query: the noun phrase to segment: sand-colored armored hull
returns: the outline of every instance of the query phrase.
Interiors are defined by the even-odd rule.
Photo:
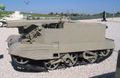
[[[59,65],[63,64],[68,67],[74,66],[80,62],[82,59],[82,61],[86,61],[89,63],[95,63],[105,59],[109,57],[114,49],[114,41],[110,39],[105,38],[105,34],[107,27],[107,26],[103,24],[93,23],[72,22],[60,21],[54,20],[56,21],[48,20],[41,21],[39,20],[35,21],[35,20],[24,20],[19,21],[9,21],[7,22],[8,28],[18,28],[20,35],[18,38],[14,36],[9,38],[8,39],[9,54],[11,55],[13,63],[15,63],[15,69],[19,69],[19,70],[27,68],[23,66],[30,64],[31,65],[33,65],[35,61],[39,61],[40,65],[42,65],[48,70],[53,70],[57,68],[58,68]]]
[[[56,43],[50,44],[46,44],[40,43],[42,44],[34,43],[29,45],[27,44],[16,43],[11,46],[9,52],[11,55],[14,55],[27,58],[36,60],[51,59],[60,58],[59,54],[62,53],[78,52],[88,51],[99,50],[110,49],[114,48],[114,44],[113,40],[107,39],[105,41],[101,42],[93,42],[81,43],[77,44],[79,43],[73,44],[60,44]],[[56,57],[54,57],[54,54],[58,54],[58,56]]]

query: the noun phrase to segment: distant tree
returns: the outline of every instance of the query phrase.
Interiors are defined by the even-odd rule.
[[[68,16],[68,14],[66,13],[62,14],[65,16]]]
[[[59,14],[62,16],[64,16],[64,13],[62,12]]]
[[[54,13],[52,12],[50,12],[49,15],[54,15]]]
[[[118,12],[114,14],[116,15],[114,16],[120,16],[120,12]]]
[[[115,13],[119,15],[120,13],[120,12]]]
[[[6,7],[4,6],[6,5],[0,4],[0,11],[4,11]]]
[[[60,14],[56,12],[55,15],[56,15]]]
[[[71,16],[79,16],[79,14],[77,13],[71,13]]]

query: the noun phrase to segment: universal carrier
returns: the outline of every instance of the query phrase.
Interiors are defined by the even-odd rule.
[[[74,66],[82,62],[93,63],[98,63],[104,60],[109,57],[112,53],[114,48],[114,41],[110,39],[105,38],[105,31],[107,28],[108,27],[102,24],[92,23],[73,22],[69,22],[53,20],[21,20],[19,21],[7,21],[7,28],[18,28],[19,33],[20,35],[18,36],[14,35],[10,36],[7,40],[8,41],[9,53],[10,54],[12,58],[12,62],[15,69],[18,70],[30,69],[30,65],[32,65],[35,67],[40,66],[38,67],[42,67],[48,70],[53,70],[58,68],[62,65],[66,66],[64,67],[69,67]]]

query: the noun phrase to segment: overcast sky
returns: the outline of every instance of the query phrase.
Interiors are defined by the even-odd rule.
[[[120,0],[0,0],[0,4],[4,4],[6,6],[6,10],[13,11],[17,10],[25,12],[43,13],[56,12],[65,12],[69,11],[72,12],[87,13],[98,13],[104,11],[104,10],[108,12],[113,12],[111,13],[115,12],[120,11]]]

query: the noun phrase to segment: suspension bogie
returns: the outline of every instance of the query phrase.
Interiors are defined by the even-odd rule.
[[[62,67],[63,65],[66,69],[66,67],[71,67],[75,66],[80,65],[83,63],[87,64],[98,63],[106,59],[107,58],[112,54],[113,50],[114,49],[106,49],[104,50],[100,50],[88,51],[76,52],[72,52],[60,53],[60,58],[54,59],[38,60],[37,61],[32,59],[25,58],[16,56],[12,56],[12,61],[17,64],[14,68],[18,70],[23,70],[26,68],[23,66],[27,65],[31,65],[35,64],[37,66],[42,67],[46,70],[54,70]],[[101,59],[102,57],[102,60]]]

